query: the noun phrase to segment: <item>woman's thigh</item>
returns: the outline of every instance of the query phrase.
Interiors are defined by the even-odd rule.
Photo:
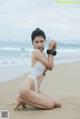
[[[34,82],[33,79],[28,78],[24,80],[19,88],[19,93],[22,92],[26,92],[28,90],[34,90],[35,88]]]

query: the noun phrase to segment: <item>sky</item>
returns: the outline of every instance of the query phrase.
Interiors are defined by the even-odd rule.
[[[31,41],[31,34],[34,29],[38,27],[45,31],[47,38],[54,39],[60,42],[65,42],[80,43],[80,4],[74,3],[76,4],[70,3],[66,4],[65,1],[67,0],[64,0],[64,3],[59,2],[62,0],[0,0],[0,41],[13,41],[24,42],[26,39],[28,43],[29,42]],[[74,1],[78,1],[80,0],[76,0]]]

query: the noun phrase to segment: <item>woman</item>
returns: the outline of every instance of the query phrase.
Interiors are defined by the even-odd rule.
[[[45,32],[38,28],[36,29],[32,32],[31,39],[32,37],[32,43],[34,47],[34,49],[32,53],[32,69],[30,73],[27,77],[28,78],[24,80],[21,86],[17,96],[17,105],[15,109],[15,110],[24,109],[25,109],[26,105],[30,105],[40,109],[46,109],[44,110],[51,109],[52,109],[56,107],[61,107],[61,103],[59,99],[57,98],[52,97],[48,96],[42,92],[40,90],[40,86],[43,79],[45,75],[45,72],[47,72],[47,70],[52,70],[54,66],[54,62],[53,61],[54,57],[54,53],[51,51],[53,51],[52,49],[56,48],[56,42],[54,40],[50,41],[49,45],[49,49],[47,51],[48,56],[45,55],[43,51],[44,51],[44,47],[46,39]]]

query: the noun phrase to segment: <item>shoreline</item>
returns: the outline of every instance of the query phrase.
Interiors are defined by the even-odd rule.
[[[19,78],[29,73],[30,69],[30,66],[24,65],[14,65],[10,66],[3,66],[1,67],[0,65],[0,75],[1,73],[0,77],[1,81],[0,79],[0,84],[3,83],[7,82],[8,81],[13,80],[17,78]],[[68,64],[80,62],[80,58],[79,60],[74,60],[73,58],[73,62],[72,60],[70,61],[71,60],[67,61],[62,62],[64,61],[58,63],[57,64],[55,59],[54,63],[55,67],[58,65]],[[27,68],[28,66],[28,70]],[[54,69],[53,70],[54,72]],[[4,76],[4,74],[5,74],[5,75]],[[6,78],[7,78],[7,79],[6,80]]]

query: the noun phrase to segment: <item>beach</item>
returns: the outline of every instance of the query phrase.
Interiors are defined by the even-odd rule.
[[[80,0],[35,0],[37,1],[29,0],[0,0],[0,119],[56,119],[80,119],[80,64]],[[44,66],[37,66],[33,66],[36,60],[37,61],[38,61],[47,67],[50,66],[54,65],[54,66],[53,70],[45,72],[44,74],[45,76],[41,85],[41,91],[46,94],[54,97],[58,97],[61,100],[62,104],[61,108],[55,108],[51,110],[41,110],[30,106],[25,108],[25,110],[17,111],[14,110],[17,104],[16,99],[19,89],[24,80],[26,80],[29,73],[34,75],[33,77],[37,76],[40,71],[42,71]],[[39,58],[35,56],[35,59],[33,56],[36,49],[40,50],[43,55],[44,53],[44,58]],[[48,49],[53,49],[50,54],[53,54],[53,59],[50,56],[49,58]],[[36,73],[35,71],[37,71],[37,75]],[[54,55],[55,52],[56,55]]]
[[[67,63],[59,64],[55,65],[54,69],[52,71],[48,71],[41,86],[41,90],[42,90],[48,94],[52,96],[55,96],[60,98],[62,102],[62,106],[61,108],[57,108],[52,110],[39,110],[30,108],[23,111],[14,111],[14,107],[16,106],[16,98],[15,100],[18,90],[18,89],[21,83],[26,79],[27,75],[27,74],[21,76],[12,80],[9,80],[5,82],[1,82],[0,85],[0,110],[8,110],[9,112],[9,118],[12,119],[31,119],[50,119],[48,118],[55,119],[80,119],[80,92],[79,94],[80,88],[80,62],[74,62],[72,63]]]

